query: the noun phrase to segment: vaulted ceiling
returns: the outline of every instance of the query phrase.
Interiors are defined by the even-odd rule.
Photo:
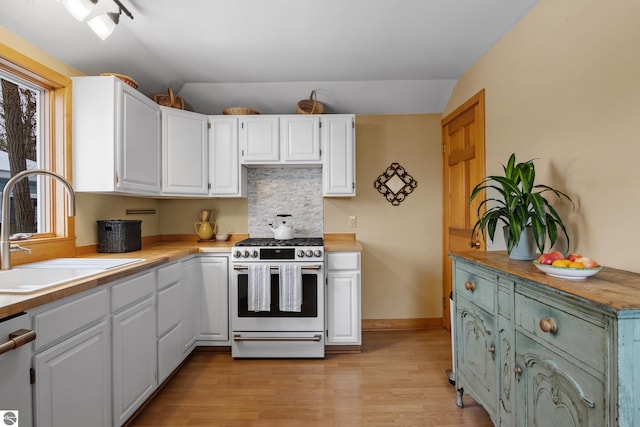
[[[75,20],[58,0],[0,0],[0,25],[46,52],[88,75],[113,72],[129,75],[139,83],[141,91],[150,96],[172,87],[194,111],[219,115],[226,106],[247,106],[269,114],[295,113],[297,101],[307,97],[315,89],[327,112],[366,114],[438,113],[442,111],[457,79],[527,13],[539,0],[159,0],[121,0],[134,16],[133,21],[123,14],[114,33],[102,42],[85,23]],[[112,0],[100,0],[91,16],[119,9]]]

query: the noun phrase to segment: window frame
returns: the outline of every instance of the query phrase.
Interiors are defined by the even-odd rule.
[[[42,165],[43,168],[57,172],[72,182],[71,119],[72,79],[56,71],[0,42],[0,69],[8,73],[16,75],[45,89],[43,105],[47,113],[43,115],[41,123],[42,140],[49,144],[46,149],[48,154]],[[49,205],[45,210],[50,227],[49,232],[38,234],[26,241],[20,242],[21,246],[32,250],[31,254],[16,252],[11,254],[11,265],[16,265],[59,257],[75,256],[76,252],[75,220],[67,212],[68,207],[66,189],[55,180],[45,179],[41,188],[48,193]]]

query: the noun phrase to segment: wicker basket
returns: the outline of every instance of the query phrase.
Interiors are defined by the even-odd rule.
[[[135,80],[128,76],[122,74],[114,73],[101,73],[100,76],[112,76],[116,77],[127,84],[135,89],[139,88],[138,87],[138,83]]]
[[[253,115],[260,114],[260,112],[256,110],[250,108],[242,107],[230,107],[224,109],[223,112],[224,115]]]
[[[180,97],[176,97],[173,92],[171,88],[168,88],[168,94],[153,94],[153,100],[160,105],[174,108],[184,110],[185,106],[184,99]]]
[[[98,220],[98,246],[97,251],[100,253],[119,253],[135,251],[141,249],[141,220]]]
[[[297,108],[298,114],[322,114],[324,110],[324,105],[316,100],[316,92],[314,89],[311,94],[309,99],[302,100],[297,103]]]

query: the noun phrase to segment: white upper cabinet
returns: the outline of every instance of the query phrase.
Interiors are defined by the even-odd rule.
[[[245,167],[240,165],[238,143],[238,118],[231,116],[210,116],[209,122],[209,195],[213,196],[246,197],[246,181],[247,177]]]
[[[320,142],[320,117],[316,115],[296,115],[292,116],[282,116],[280,119],[280,133],[282,153],[283,162],[306,163],[314,163],[319,164],[321,159]]]
[[[355,115],[328,115],[322,117],[322,130],[321,134],[323,151],[323,196],[355,196]]]
[[[195,195],[208,195],[209,161],[208,154],[208,116],[200,114],[162,106],[162,171],[163,181],[162,190],[164,194]]]
[[[117,192],[135,194],[158,194],[161,190],[161,149],[160,126],[160,107],[150,99],[113,76],[73,77],[73,165],[75,190],[81,192]]]
[[[239,139],[241,151],[241,163],[257,163],[261,164],[265,163],[278,162],[280,158],[279,125],[278,116],[239,116],[240,129],[239,130]]]

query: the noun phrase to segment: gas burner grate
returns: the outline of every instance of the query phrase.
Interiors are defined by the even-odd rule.
[[[279,240],[272,238],[250,238],[236,242],[235,247],[286,247],[309,246],[324,246],[323,238],[305,237],[301,237],[285,240]]]

